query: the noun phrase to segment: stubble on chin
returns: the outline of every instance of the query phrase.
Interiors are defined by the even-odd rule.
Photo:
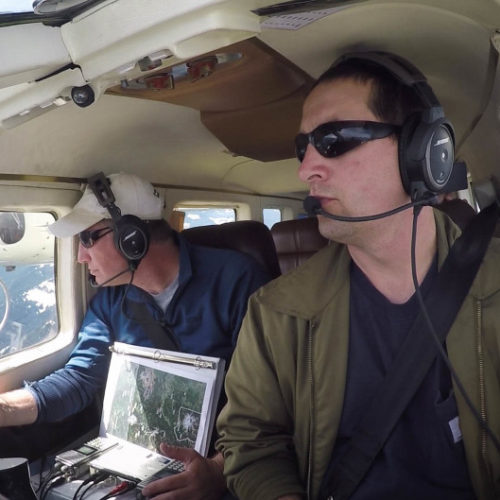
[[[320,234],[329,240],[344,244],[348,244],[354,233],[354,223],[329,219],[323,216],[318,216],[318,225]]]

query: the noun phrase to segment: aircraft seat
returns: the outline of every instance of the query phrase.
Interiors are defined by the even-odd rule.
[[[316,217],[308,217],[308,218],[289,220],[279,222],[273,225],[271,232],[276,248],[281,272],[285,273],[297,267],[316,252],[327,244],[328,240],[321,235],[318,229],[318,221]]]
[[[466,200],[455,198],[456,199],[445,200],[434,206],[445,213],[462,229],[464,229],[468,222],[476,215],[476,211],[474,209]]]
[[[190,243],[218,248],[228,248],[248,254],[260,263],[270,274],[273,279],[280,275],[280,268],[273,239],[270,231],[266,225],[261,222],[250,220],[243,220],[215,225],[201,226],[184,229],[182,233]]]

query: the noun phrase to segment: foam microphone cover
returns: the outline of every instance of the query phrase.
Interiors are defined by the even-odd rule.
[[[308,214],[309,216],[313,216],[317,214],[321,209],[321,204],[319,200],[315,197],[311,196],[307,196],[304,200],[303,202],[303,206],[305,210]]]

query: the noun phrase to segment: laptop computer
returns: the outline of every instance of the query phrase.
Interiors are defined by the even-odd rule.
[[[104,394],[103,409],[97,447],[110,441],[118,443],[89,462],[90,467],[95,470],[104,471],[122,478],[138,482],[149,481],[152,476],[157,477],[182,471],[183,464],[158,453],[160,443],[165,442],[171,445],[193,448],[203,456],[207,455],[223,378],[225,364],[223,359],[128,345],[116,342],[112,348],[112,356]]]

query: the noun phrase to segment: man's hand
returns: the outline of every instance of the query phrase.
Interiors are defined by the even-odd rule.
[[[142,496],[156,500],[219,500],[227,490],[223,474],[223,460],[220,454],[208,460],[192,449],[169,446],[163,443],[160,447],[162,453],[170,458],[182,461],[185,467],[185,471],[152,482],[143,489]]]

